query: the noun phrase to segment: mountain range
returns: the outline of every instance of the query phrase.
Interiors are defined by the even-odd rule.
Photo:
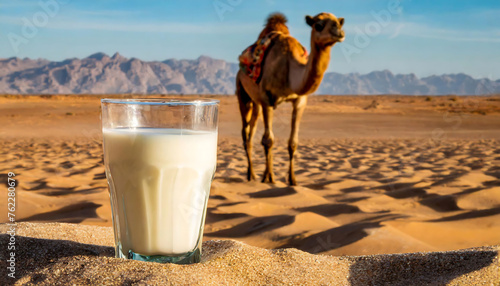
[[[239,64],[204,56],[194,60],[184,60],[170,59],[163,61],[145,61],[135,58],[126,58],[117,53],[110,57],[103,53],[97,53],[82,59],[73,58],[58,62],[42,59],[16,58],[0,59],[0,93],[7,94],[113,94],[124,93],[147,94],[234,94],[234,83]],[[500,80],[476,79],[463,73],[457,74],[437,75],[420,78],[413,74],[394,74],[387,70],[383,70],[361,75],[357,73],[342,74],[334,72],[326,73],[322,83],[316,94],[351,94],[355,95],[390,94],[421,95],[444,95],[448,94],[465,95],[475,95],[500,93]]]

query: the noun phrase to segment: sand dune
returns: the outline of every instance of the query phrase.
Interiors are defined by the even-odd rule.
[[[218,167],[212,187],[208,208],[204,240],[233,239],[264,248],[294,247],[307,252],[337,255],[356,255],[426,251],[442,251],[497,244],[500,240],[500,120],[498,102],[485,98],[460,99],[436,98],[430,101],[420,97],[375,97],[380,103],[375,109],[365,110],[374,97],[313,97],[304,117],[296,169],[299,186],[289,187],[285,181],[288,162],[288,154],[285,144],[289,129],[290,107],[285,105],[277,110],[275,126],[277,141],[275,152],[275,171],[278,182],[274,185],[246,181],[246,162],[240,139],[240,125],[234,97],[222,98],[221,109]],[[62,222],[111,226],[111,214],[102,159],[102,148],[99,130],[99,103],[96,97],[62,97],[49,98],[31,97],[1,98],[0,125],[4,126],[0,143],[0,180],[5,181],[7,172],[15,172],[18,180],[16,217],[18,221],[43,222]],[[262,131],[261,125],[256,137],[254,160],[257,174],[261,175],[264,169],[264,153],[258,145]],[[463,109],[471,100],[477,100],[473,110]],[[0,200],[0,209],[6,209],[6,200]],[[0,222],[7,222],[3,214]]]
[[[342,256],[313,255],[294,249],[269,250],[251,246],[234,240],[213,240],[204,242],[202,259],[201,263],[193,265],[182,265],[151,263],[113,258],[113,233],[111,227],[103,227],[55,223],[44,224],[20,223],[17,228],[18,235],[16,242],[19,248],[16,254],[17,262],[16,279],[9,278],[5,275],[0,275],[0,285],[15,282],[19,285],[27,284],[48,285],[60,284],[69,285],[126,285],[130,284],[171,285],[496,285],[500,278],[498,253],[499,247],[486,247],[456,251],[391,255],[363,256]],[[5,242],[8,238],[5,225],[0,225],[0,241]],[[0,265],[6,265],[3,258]]]

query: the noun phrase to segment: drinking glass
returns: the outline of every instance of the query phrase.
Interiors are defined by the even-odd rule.
[[[183,100],[167,99],[101,99],[104,160],[106,175],[109,187],[115,241],[116,257],[145,261],[187,264],[199,262],[201,258],[201,245],[208,198],[216,164],[219,101],[210,99]]]

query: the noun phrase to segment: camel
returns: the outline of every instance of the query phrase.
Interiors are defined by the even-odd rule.
[[[307,103],[308,95],[316,91],[321,82],[330,60],[330,52],[333,45],[344,40],[345,34],[342,28],[345,18],[338,18],[330,13],[321,13],[313,17],[305,16],[306,23],[312,27],[309,57],[299,42],[291,36],[286,25],[287,19],[283,14],[276,13],[269,16],[265,27],[259,35],[259,40],[271,33],[275,34],[262,62],[261,79],[258,83],[240,68],[236,77],[236,91],[243,124],[242,131],[243,143],[248,163],[247,177],[249,181],[256,179],[252,164],[252,141],[256,131],[257,121],[262,113],[265,130],[261,143],[264,148],[266,159],[265,170],[261,181],[265,183],[275,183],[273,168],[273,161],[272,148],[275,141],[272,126],[274,109],[282,102],[291,102],[293,106],[290,137],[288,141],[289,163],[288,181],[291,186],[297,184],[294,172],[294,155],[298,146],[299,124]]]

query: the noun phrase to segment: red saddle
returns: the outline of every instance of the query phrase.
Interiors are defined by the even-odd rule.
[[[280,32],[271,32],[262,38],[258,39],[256,43],[252,45],[245,49],[239,57],[240,69],[253,80],[258,84],[260,82],[262,75],[261,73],[262,69],[262,64],[266,56],[269,49],[273,42],[273,39],[283,33]],[[307,52],[304,47],[304,55],[307,55]]]

